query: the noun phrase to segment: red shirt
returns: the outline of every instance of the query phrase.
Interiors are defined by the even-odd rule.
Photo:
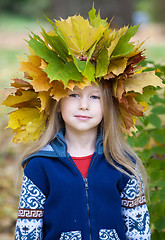
[[[88,169],[93,155],[94,154],[86,156],[80,157],[72,157],[73,160],[81,173],[84,178],[88,177],[87,176]]]

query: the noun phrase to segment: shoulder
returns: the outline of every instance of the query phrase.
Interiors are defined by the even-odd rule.
[[[26,165],[24,169],[24,173],[28,179],[34,183],[45,195],[47,195],[48,189],[48,183],[47,174],[45,170],[46,165],[49,161],[49,158],[43,157],[34,157],[29,160],[29,161]]]

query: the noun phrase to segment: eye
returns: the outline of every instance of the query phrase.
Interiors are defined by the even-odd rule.
[[[100,99],[100,96],[94,95],[93,95],[89,98],[96,99]]]
[[[80,96],[79,95],[75,93],[71,93],[73,94],[69,94],[69,98],[70,97],[76,98]]]

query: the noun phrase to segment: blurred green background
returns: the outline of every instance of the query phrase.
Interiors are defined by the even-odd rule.
[[[41,32],[37,20],[47,28],[44,16],[45,15],[52,19],[65,18],[69,15],[79,13],[87,18],[87,13],[92,7],[93,1],[87,0],[41,0],[37,1],[31,0],[0,0],[0,90],[10,87],[10,78],[21,75],[18,70],[19,66],[19,60],[17,56],[23,57],[27,51],[25,39],[28,39],[29,29],[37,33]],[[165,53],[165,0],[95,0],[95,8],[100,9],[102,18],[108,17],[109,21],[114,16],[112,26],[118,28],[126,25],[137,24],[141,23],[137,37],[133,40],[146,40],[144,44],[148,59],[155,62],[154,67],[162,67],[162,77],[164,77]],[[139,128],[137,139],[129,139],[129,143],[140,153],[151,179],[150,190],[151,188],[151,199],[149,204],[149,208],[151,217],[152,239],[165,239],[165,219],[162,214],[165,213],[165,172],[164,165],[165,151],[163,151],[165,142],[164,138],[165,134],[164,129],[164,117],[165,113],[163,109],[155,113],[151,111],[148,115],[148,120],[142,119]],[[19,198],[19,192],[20,188],[16,186],[20,165],[20,160],[24,147],[23,146],[10,143],[11,139],[11,133],[10,129],[4,130],[7,125],[9,109],[1,105],[0,110],[0,170],[0,239],[5,240],[14,239],[14,231],[17,214],[17,210]],[[160,91],[159,98],[154,98],[150,105],[153,109],[158,106],[165,107],[164,91]],[[155,138],[153,132],[159,130],[158,134],[163,136],[160,139]],[[2,101],[3,94],[1,92],[0,101]],[[154,123],[153,119],[156,119]]]

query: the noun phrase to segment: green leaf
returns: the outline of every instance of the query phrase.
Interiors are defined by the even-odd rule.
[[[79,72],[83,73],[85,70],[86,65],[86,61],[82,61],[77,58],[75,58],[76,64],[76,66],[79,71]]]
[[[90,83],[91,81],[95,82],[95,68],[91,62],[89,60],[86,64],[86,69],[85,67],[84,75],[88,80]]]
[[[161,125],[161,120],[158,116],[154,114],[150,114],[149,116],[149,120],[151,124],[157,128],[159,128]]]
[[[151,135],[157,142],[165,144],[165,128],[161,129],[157,129],[152,131],[151,134]]]
[[[138,131],[142,131],[144,129],[143,126],[139,125],[136,125],[136,129],[137,127]]]
[[[162,103],[165,104],[165,98],[158,97],[160,96],[157,94],[155,94],[150,100],[151,105],[154,105],[158,103]]]
[[[42,31],[43,31],[42,34],[43,36],[48,42],[60,57],[65,61],[67,60],[65,59],[69,56],[68,53],[67,48],[65,42],[61,39],[59,35],[51,36],[46,33],[45,29],[41,27]]]
[[[165,114],[165,107],[160,105],[161,106],[158,106],[154,107],[151,111],[156,114]]]
[[[65,87],[70,79],[71,81],[71,79],[75,81],[82,81],[82,76],[80,72],[77,69],[74,63],[72,62],[68,62],[65,64],[61,64],[61,66],[58,66],[58,69],[57,66],[52,60],[48,65],[48,66],[45,70],[45,71],[48,75],[51,81],[56,80],[60,80],[64,83]]]
[[[51,61],[49,60],[53,60],[57,63],[55,64],[60,64],[64,63],[63,60],[58,57],[56,52],[52,51],[53,50],[48,49],[43,41],[38,41],[35,39],[31,37],[31,38],[28,42],[29,47],[33,49],[35,54],[42,58],[47,62]]]
[[[147,116],[143,117],[141,117],[139,118],[140,122],[142,122],[144,126],[147,126],[149,123],[149,117]]]
[[[165,198],[165,185],[160,191],[160,196],[159,194],[160,200],[163,200],[164,202]],[[165,203],[164,204],[165,206]],[[165,226],[165,225],[164,224],[164,226]]]
[[[106,18],[105,20],[100,18],[100,12],[99,10],[97,17],[96,15],[96,11],[94,7],[94,2],[92,8],[88,13],[89,17],[91,26],[93,27],[97,27],[96,28],[100,26],[101,24],[104,28],[105,27],[108,25],[107,20]]]
[[[150,159],[153,154],[153,150],[151,149],[145,149],[141,152],[141,156],[145,161],[149,159]]]
[[[165,216],[163,216],[159,218],[155,221],[155,226],[158,231],[160,232],[164,229],[165,225]],[[164,207],[163,212],[165,212],[165,208]]]
[[[136,139],[133,137],[128,136],[127,139],[128,144],[132,147],[134,147],[136,142]]]
[[[135,99],[139,102],[149,102],[150,98],[153,97],[154,93],[155,95],[155,91],[152,86],[148,86],[144,88],[143,89],[143,94],[137,93],[137,95]]]
[[[149,136],[147,132],[143,132],[137,137],[136,141],[137,139],[136,143],[136,147],[143,147],[147,144],[149,140]]]
[[[124,35],[122,36],[121,37],[116,46],[112,54],[112,56],[119,56],[126,55],[132,51],[134,50],[134,46],[133,45],[129,43],[129,41],[136,33],[139,27],[139,25],[135,25],[135,26],[128,28],[128,29]]]
[[[152,240],[164,240],[165,238],[165,232],[163,232],[159,233],[158,231],[154,231],[152,234]]]
[[[153,150],[154,153],[162,155],[165,154],[165,147],[163,146],[155,146],[154,145]]]
[[[109,65],[109,61],[110,61],[108,57],[108,53],[107,49],[103,49],[99,55],[97,59],[96,72],[96,78],[99,77],[103,76],[107,74],[108,67]]]
[[[57,80],[62,80],[64,84],[65,86],[70,79],[71,79],[75,81],[82,81],[82,76],[80,72],[77,69],[73,61],[71,62],[66,62],[66,63],[59,57],[58,57],[57,53],[47,48],[44,42],[40,42],[32,38],[30,38],[32,39],[28,42],[30,47],[34,50],[35,54],[39,56],[45,60],[47,63],[48,61],[48,65],[44,71],[45,71],[50,79],[50,81]]]

